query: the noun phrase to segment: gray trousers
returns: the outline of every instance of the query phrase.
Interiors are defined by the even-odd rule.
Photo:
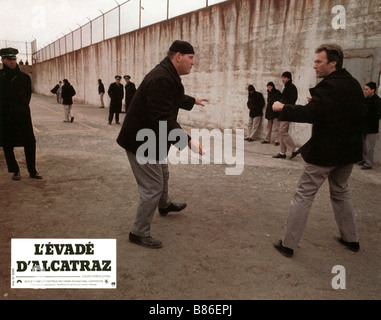
[[[353,164],[339,167],[324,167],[313,165],[306,163],[303,171],[297,186],[296,192],[291,201],[290,210],[286,224],[284,236],[282,240],[284,246],[292,249],[296,249],[306,225],[309,213],[317,191],[328,177],[331,202],[341,238],[349,242],[358,242],[358,238],[357,227],[354,209],[348,186],[348,181],[353,168]]]
[[[281,153],[286,154],[287,150],[287,149],[292,152],[297,148],[292,138],[289,134],[289,130],[290,122],[281,121],[280,124],[280,131],[279,135],[280,143],[280,149]]]
[[[376,142],[378,134],[367,134],[363,136],[363,154],[364,166],[371,167],[373,167],[374,154]]]
[[[127,155],[134,175],[138,185],[138,189],[140,197],[136,218],[131,230],[132,233],[138,236],[145,237],[149,236],[151,223],[157,208],[166,208],[172,203],[168,195],[168,185],[169,175],[168,164],[159,164],[158,162],[155,164],[139,164],[135,155],[127,150]]]
[[[259,116],[254,118],[249,117],[248,126],[248,133],[247,137],[248,137],[254,140],[260,126],[262,119],[262,118],[263,117]]]
[[[65,121],[68,122],[70,122],[71,117],[73,117],[72,105],[63,105]]]
[[[267,132],[265,140],[271,143],[271,142],[272,131],[274,127],[274,130],[275,142],[279,142],[280,128],[280,123],[278,119],[276,118],[275,118],[271,120],[268,120],[267,125]]]

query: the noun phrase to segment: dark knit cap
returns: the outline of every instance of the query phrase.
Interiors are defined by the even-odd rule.
[[[173,52],[179,52],[182,54],[195,54],[193,46],[189,43],[185,41],[177,40],[173,42],[169,50]]]

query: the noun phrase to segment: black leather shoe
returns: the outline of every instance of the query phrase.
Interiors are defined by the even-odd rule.
[[[260,143],[263,144],[270,144],[270,142],[265,140],[264,140]]]
[[[186,208],[187,204],[185,203],[172,203],[166,208],[159,208],[159,213],[161,216],[165,216],[170,212],[179,212]]]
[[[279,142],[275,142],[274,144],[275,146],[279,146],[281,144]]]
[[[36,174],[30,174],[30,178],[37,179],[42,179],[42,176],[38,173],[34,173]]]
[[[291,160],[295,158],[296,156],[300,154],[300,153],[301,152],[299,148],[298,151],[294,152],[292,152],[292,154],[289,159]]]
[[[373,168],[371,166],[363,165],[361,168],[361,170],[370,170]]]
[[[12,179],[17,181],[21,179],[20,172],[18,171],[19,172],[15,172],[12,178]]]
[[[280,153],[276,154],[278,155],[273,156],[273,158],[278,159],[286,159],[286,155],[285,154],[283,155]]]
[[[130,232],[129,234],[129,238],[130,242],[134,243],[147,248],[157,249],[162,247],[162,242],[158,240],[153,239],[151,236],[144,237],[138,236]]]
[[[359,242],[348,242],[344,240],[341,238],[337,238],[338,241],[343,245],[347,247],[352,251],[354,252],[358,252],[360,248]]]
[[[293,255],[293,249],[288,248],[284,246],[283,247],[282,240],[278,240],[280,241],[276,244],[274,244],[274,247],[283,255],[289,258],[291,258]]]

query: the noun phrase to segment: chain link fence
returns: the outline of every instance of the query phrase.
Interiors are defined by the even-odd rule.
[[[184,2],[176,0],[129,0],[120,4],[114,0],[119,5],[106,13],[101,12],[101,15],[75,30],[65,35],[56,41],[37,51],[37,41],[31,42],[32,52],[32,63],[39,63],[80,49],[114,37],[118,36],[173,17],[221,2],[229,0],[196,0],[188,1],[184,12]]]

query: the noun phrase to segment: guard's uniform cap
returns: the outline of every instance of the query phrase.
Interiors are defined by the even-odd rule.
[[[0,50],[0,55],[3,59],[4,58],[11,60],[15,60],[16,59],[16,55],[20,52],[16,49],[14,48],[4,48]]]
[[[189,43],[185,41],[177,40],[173,42],[169,50],[173,52],[179,52],[182,54],[195,54],[193,46]]]
[[[114,77],[116,78],[115,79],[121,80],[122,78],[122,77],[118,75]]]

